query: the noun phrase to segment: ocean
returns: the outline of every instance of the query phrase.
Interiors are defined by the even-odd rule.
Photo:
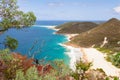
[[[0,42],[3,42],[6,36],[8,35],[18,40],[19,44],[18,48],[15,50],[14,51],[14,52],[18,52],[23,55],[27,55],[29,57],[33,57],[33,55],[35,59],[40,59],[48,61],[52,61],[57,59],[61,59],[62,60],[67,64],[69,64],[69,61],[70,59],[66,53],[67,49],[61,46],[60,43],[63,43],[67,41],[67,38],[63,35],[55,34],[54,35],[55,31],[46,27],[53,26],[54,26],[62,24],[66,22],[67,21],[37,21],[35,25],[29,28],[17,29],[10,29],[1,35],[0,36]],[[2,49],[5,47],[2,45],[0,45],[0,49]]]
[[[29,28],[17,29],[10,29],[1,35],[0,36],[0,42],[4,42],[6,36],[8,35],[18,40],[19,44],[18,48],[15,50],[14,51],[14,52],[18,52],[23,55],[27,55],[29,57],[34,57],[36,59],[48,61],[52,61],[57,59],[61,59],[62,60],[67,64],[71,63],[70,62],[70,58],[66,53],[70,51],[64,47],[59,44],[64,43],[68,41],[66,37],[63,35],[58,34],[54,34],[55,32],[54,30],[47,28],[50,26],[55,26],[63,24],[67,22],[72,22],[70,21],[36,21],[35,25],[33,25],[33,26]],[[0,45],[0,49],[4,49],[4,46],[2,45]]]

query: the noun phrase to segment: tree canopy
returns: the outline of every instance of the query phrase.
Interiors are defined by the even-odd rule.
[[[34,24],[36,20],[36,18],[34,14],[33,13],[33,12],[24,13],[23,11],[20,11],[18,6],[17,5],[17,0],[0,0],[0,20],[1,18],[0,25],[0,32],[2,32],[8,30],[10,28],[19,28],[28,27]]]
[[[17,5],[17,0],[0,0],[0,33],[4,32],[9,29],[11,28],[15,28],[20,29],[25,27],[29,27],[35,23],[36,19],[36,18],[33,12],[24,13],[23,11],[19,10],[19,7]],[[9,37],[8,38],[7,36],[6,41],[4,44],[6,47],[12,50],[16,49],[18,45],[18,43],[16,39]]]

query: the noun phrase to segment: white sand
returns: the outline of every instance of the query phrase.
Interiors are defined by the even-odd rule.
[[[57,26],[47,26],[48,29],[51,29],[57,31],[60,30],[55,28]]]
[[[79,34],[63,34],[67,37],[68,41],[70,41],[70,37],[71,38],[78,35]]]
[[[105,58],[103,57],[105,57],[104,53],[101,52],[93,48],[76,48],[72,46],[64,45],[62,46],[64,46],[70,51],[66,53],[71,58],[70,63],[70,68],[74,70],[75,70],[75,62],[81,58],[87,61],[92,62],[93,66],[90,68],[95,69],[99,68],[103,69],[106,74],[106,75],[111,76],[116,76],[120,77],[120,68],[118,68],[114,66],[109,62],[107,62]],[[70,35],[68,34],[67,36],[70,41],[71,36],[72,38],[73,36],[72,37],[70,33]]]
[[[50,29],[57,31],[60,30],[55,28],[56,26],[57,25],[52,26],[44,25],[34,25],[32,26],[39,27],[44,27]]]
[[[105,55],[104,54],[97,50],[93,48],[82,48],[82,53],[86,55],[86,59],[94,64],[93,65],[91,68],[94,69],[100,68],[103,69],[106,74],[106,75],[111,76],[116,76],[120,77],[120,68],[118,68],[112,65],[110,62],[106,61],[105,57],[104,59]]]

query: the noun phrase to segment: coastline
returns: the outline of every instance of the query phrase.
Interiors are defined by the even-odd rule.
[[[103,69],[103,70],[106,74],[108,76],[116,76],[120,78],[119,74],[120,76],[120,69],[116,67],[111,63],[107,61],[106,62],[105,56],[107,55],[103,55],[105,54],[99,51],[94,48],[86,48],[78,47],[73,44],[63,44],[65,43],[61,44],[61,46],[65,47],[68,51],[64,54],[67,54],[70,58],[70,63],[69,65],[72,70],[75,70],[75,65],[76,61],[79,61],[80,59],[80,58],[85,61],[90,62],[92,62],[93,65],[92,65],[91,69],[101,69],[99,68]],[[67,38],[69,42],[71,38],[77,35],[78,34],[62,34],[67,37]],[[52,30],[58,31],[59,29],[56,30],[55,27],[52,27],[48,29],[54,29]]]
[[[103,53],[99,51],[94,48],[87,48],[77,47],[72,44],[69,45],[69,44],[66,45],[65,43],[66,48],[71,49],[73,50],[72,54],[69,52],[67,53],[71,59],[70,62],[70,68],[74,70],[75,70],[75,63],[77,60],[78,62],[80,58],[85,61],[90,62],[92,62],[93,65],[92,65],[91,69],[103,69],[103,70],[106,74],[108,76],[116,76],[120,78],[120,68],[118,68],[111,64],[113,63],[106,61],[105,56],[107,56]],[[74,37],[73,36],[69,37],[71,36],[68,37],[70,42],[70,38]],[[77,49],[77,53],[76,51]]]
[[[73,46],[64,44],[65,43],[61,43],[59,44],[67,49],[67,52],[64,53],[66,54],[70,57],[70,61],[69,66],[72,70],[75,70],[75,65],[76,61],[80,59],[82,55],[82,54],[79,48],[77,48]],[[61,34],[64,35],[67,39],[68,41],[66,42],[70,41],[71,38],[79,34]],[[55,32],[52,34],[56,34],[56,30],[57,32],[59,29],[54,28],[57,26],[48,26],[50,27],[45,27],[49,29],[55,30]],[[76,54],[75,55],[75,53],[76,53]]]
[[[80,58],[82,55],[82,54],[79,48],[77,48],[63,44],[60,45],[64,47],[67,49],[67,52],[64,53],[67,54],[70,58],[70,62],[69,66],[74,72],[76,68],[75,67],[76,61],[80,60]]]

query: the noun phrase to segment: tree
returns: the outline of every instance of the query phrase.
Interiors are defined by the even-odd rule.
[[[15,28],[20,29],[25,27],[29,27],[35,23],[36,19],[35,14],[34,16],[33,12],[24,13],[23,11],[20,11],[18,6],[17,5],[17,0],[0,0],[0,33],[4,32],[9,29],[11,28]],[[16,47],[18,46],[14,46],[14,50],[15,48]],[[12,41],[12,39],[11,37],[12,42],[14,39]],[[12,44],[11,42],[10,44]]]
[[[7,36],[5,42],[5,48],[8,48],[12,50],[16,49],[16,48],[18,45],[18,41],[16,39],[12,38],[9,36]]]
[[[9,29],[10,28],[20,28],[27,27],[33,25],[36,20],[36,18],[33,13],[34,12],[31,12],[25,13],[19,10],[18,11],[19,7],[17,5],[17,0],[1,0],[0,5],[0,16],[1,20],[0,24],[1,28],[0,26],[0,31],[5,31]]]

